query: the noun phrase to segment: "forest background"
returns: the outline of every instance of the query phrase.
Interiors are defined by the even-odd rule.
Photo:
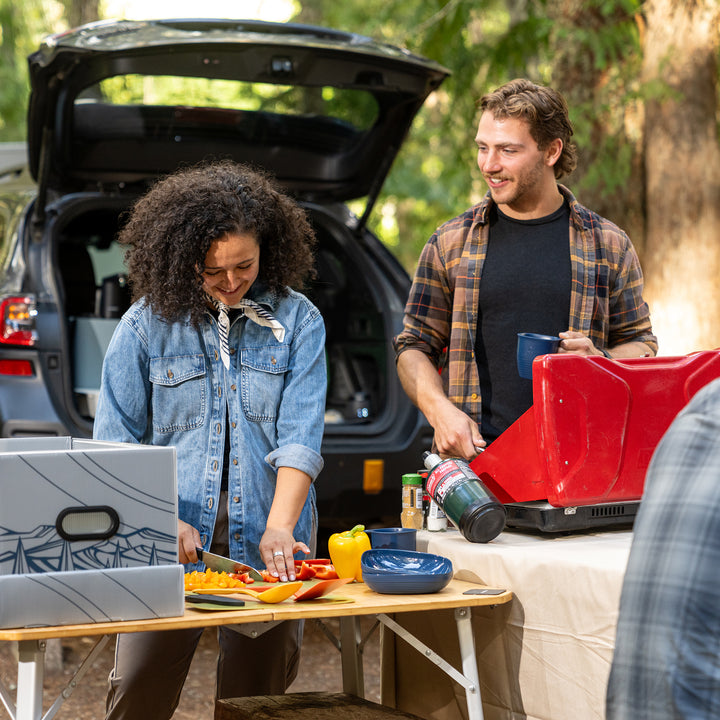
[[[122,18],[205,17],[255,18],[316,24],[363,34],[401,46],[439,62],[453,73],[422,109],[388,177],[369,224],[411,273],[423,244],[438,225],[480,200],[486,189],[476,163],[475,137],[478,98],[507,80],[522,76],[559,89],[568,101],[579,153],[579,168],[564,180],[581,202],[626,229],[638,250],[645,275],[645,291],[662,355],[667,356],[720,347],[720,114],[718,103],[720,44],[720,0],[459,0],[223,0],[186,3],[175,0],[35,0],[0,0],[0,141],[24,141],[28,88],[26,56],[36,49],[43,36],[98,19]]]

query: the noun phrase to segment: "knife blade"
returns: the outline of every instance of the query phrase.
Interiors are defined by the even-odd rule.
[[[229,558],[206,551],[201,548],[196,548],[197,555],[199,560],[205,563],[208,568],[217,572],[236,573],[242,573],[247,572],[252,579],[258,581],[263,581],[263,577],[256,569],[251,566]]]

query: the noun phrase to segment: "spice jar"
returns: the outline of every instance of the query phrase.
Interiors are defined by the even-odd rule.
[[[422,479],[420,475],[416,473],[407,473],[402,476],[402,501],[401,526],[405,528],[413,528],[421,531],[423,525],[423,490]]]

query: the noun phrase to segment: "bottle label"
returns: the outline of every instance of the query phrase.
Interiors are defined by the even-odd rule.
[[[427,518],[427,529],[434,532],[447,530],[447,526],[448,520],[442,508],[433,500],[431,500],[429,506]]]
[[[438,504],[442,506],[447,493],[456,486],[469,480],[477,479],[468,466],[462,461],[451,459],[444,461],[434,468],[427,478],[427,489],[429,493]]]
[[[413,496],[412,495],[411,488],[408,486],[403,486],[402,491],[402,508],[405,509],[412,507]]]

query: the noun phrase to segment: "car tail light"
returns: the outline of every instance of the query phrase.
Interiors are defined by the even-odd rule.
[[[37,336],[35,326],[36,309],[34,296],[15,296],[4,298],[0,304],[0,343],[27,346],[34,346]]]
[[[34,373],[32,363],[26,360],[0,360],[0,375],[19,376],[32,376]]]

